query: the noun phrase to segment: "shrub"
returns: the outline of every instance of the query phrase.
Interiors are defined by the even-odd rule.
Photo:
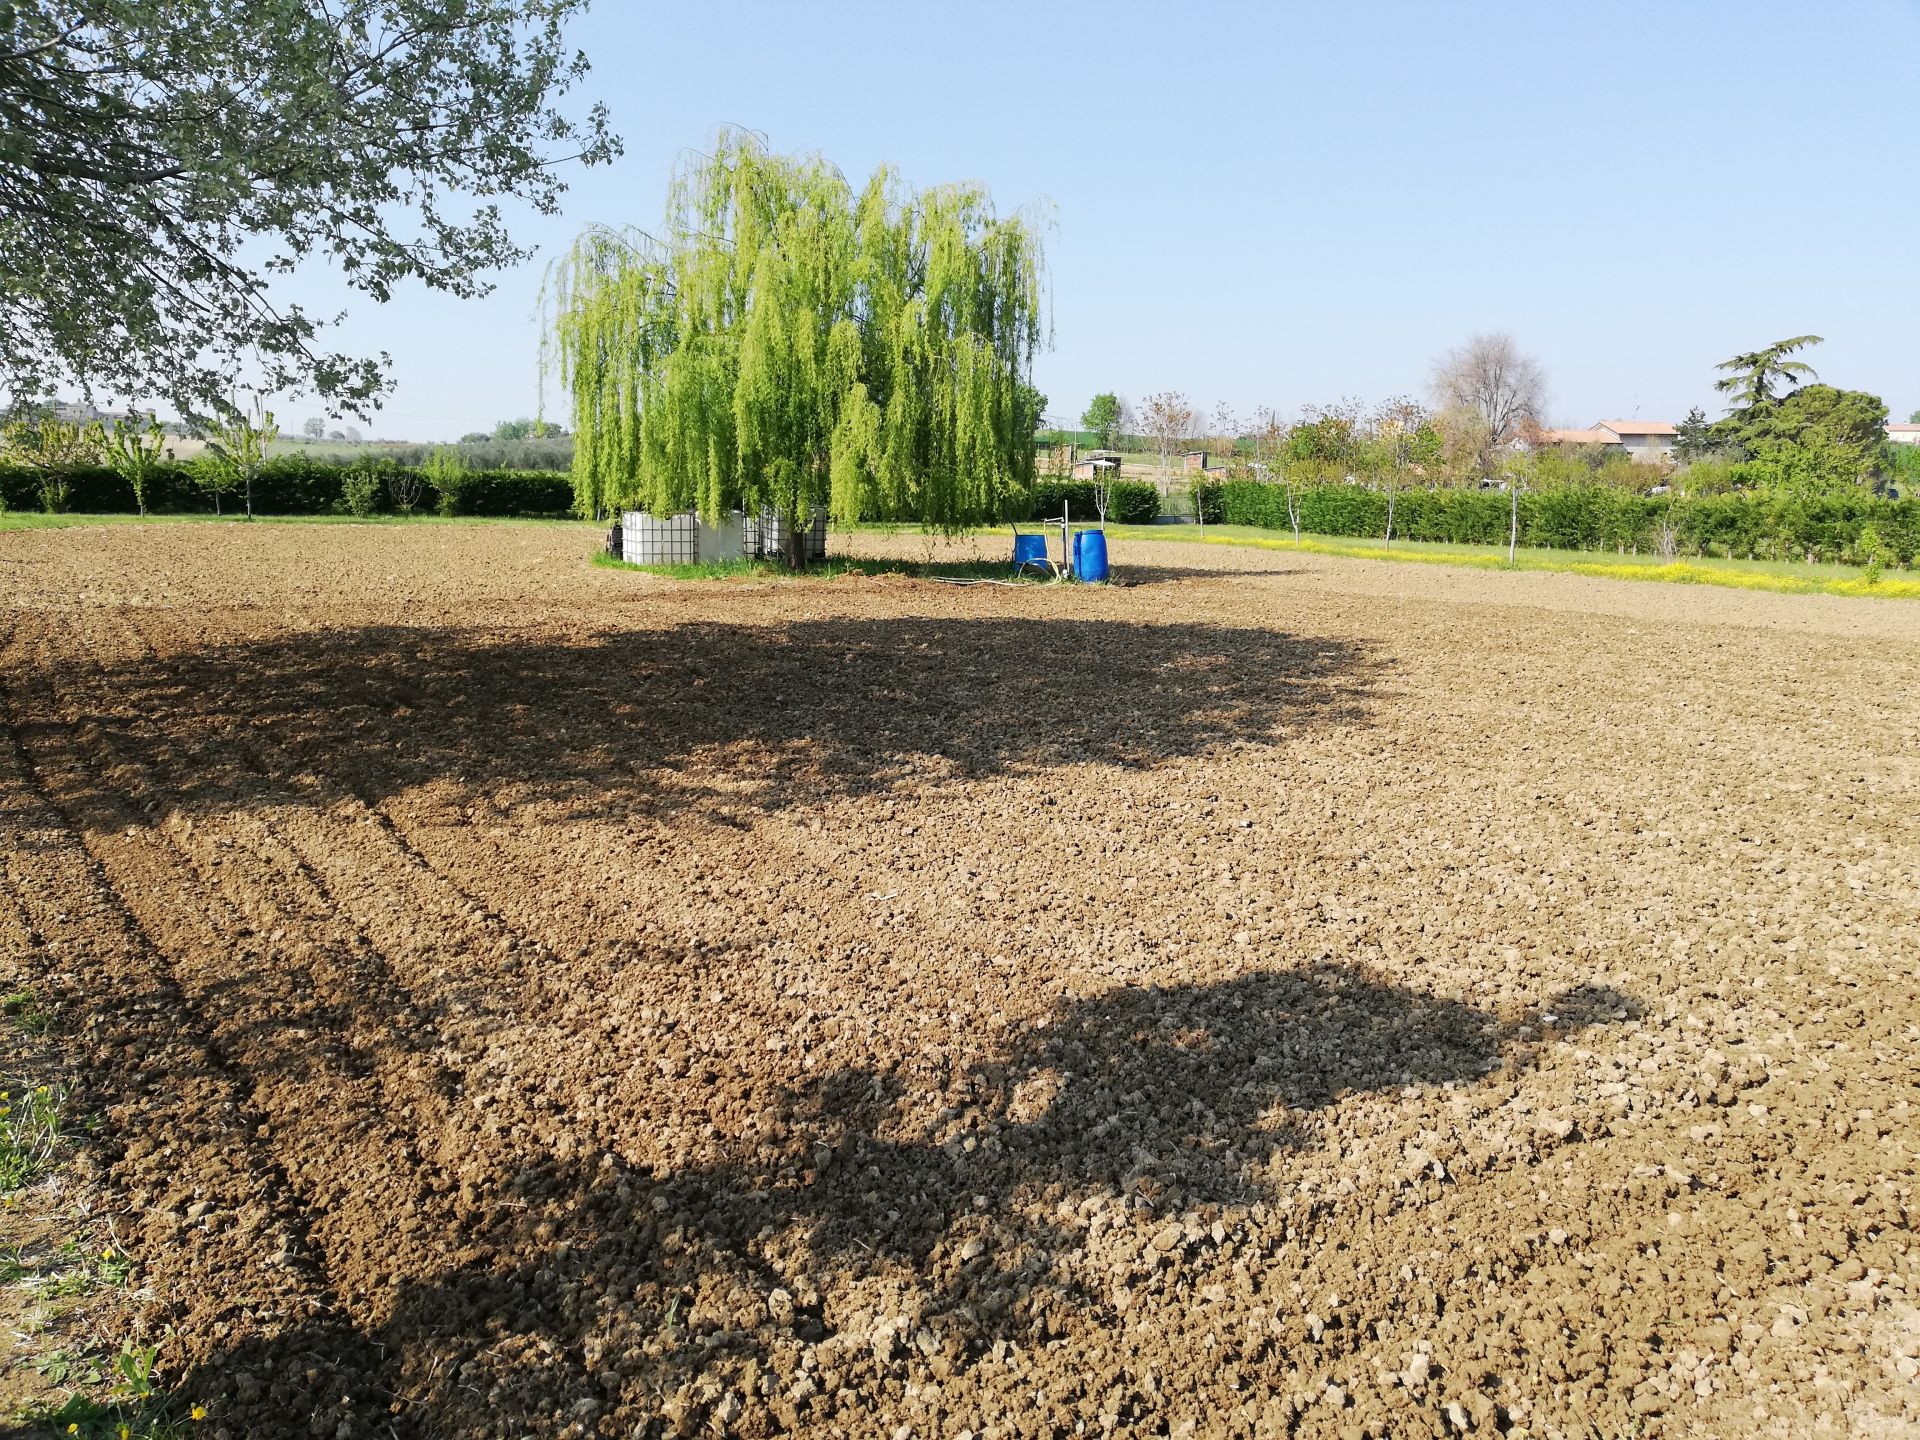
[[[1030,521],[1058,519],[1064,506],[1073,517],[1090,521],[1098,512],[1093,482],[1076,480],[1040,480],[1032,488],[1025,518]]]
[[[1115,481],[1110,488],[1109,517],[1116,524],[1151,524],[1158,520],[1161,509],[1161,497],[1158,487],[1148,481]]]
[[[516,516],[558,517],[571,515],[574,495],[570,476],[561,471],[467,471],[460,485],[460,513],[474,516],[498,518]]]
[[[187,468],[191,481],[212,498],[215,514],[223,513],[223,497],[237,488],[240,482],[240,475],[230,467],[223,464],[211,453],[203,453],[189,462]]]
[[[343,500],[348,511],[356,517],[368,518],[376,514],[382,488],[380,477],[369,467],[350,470],[342,481]]]
[[[469,487],[474,472],[470,471],[457,451],[448,446],[437,446],[421,468],[427,481],[438,493],[437,509],[442,516],[451,516],[461,512],[461,497]]]
[[[1026,509],[1019,518],[1028,521],[1059,518],[1064,504],[1076,520],[1092,520],[1099,514],[1097,488],[1093,482],[1080,480],[1042,479],[1032,487]],[[1150,482],[1118,480],[1108,486],[1107,520],[1116,524],[1150,524],[1159,518],[1161,503],[1158,488]]]
[[[1877,584],[1881,578],[1884,567],[1890,557],[1890,552],[1876,526],[1867,523],[1860,531],[1855,543],[1856,560],[1865,563],[1865,581],[1870,585]]]

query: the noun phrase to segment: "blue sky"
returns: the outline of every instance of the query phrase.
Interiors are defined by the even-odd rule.
[[[1808,330],[1828,338],[1810,357],[1825,380],[1882,394],[1902,420],[1920,401],[1920,0],[1842,0],[1838,3],[1476,4],[819,3],[662,5],[601,0],[572,36],[595,63],[589,93],[609,103],[627,151],[614,166],[577,172],[561,216],[523,218],[518,232],[541,252],[482,301],[460,302],[411,289],[383,307],[312,275],[298,289],[317,310],[351,306],[347,345],[392,352],[397,389],[372,429],[384,436],[443,439],[535,408],[538,296],[543,265],[588,221],[655,223],[676,157],[727,122],[759,129],[779,151],[820,150],[856,181],[884,162],[918,185],[968,178],[987,183],[1001,209],[1050,202],[1055,345],[1036,365],[1053,414],[1076,417],[1094,391],[1182,390],[1200,404],[1238,409],[1424,392],[1432,358],[1476,331],[1509,331],[1548,368],[1551,421],[1581,425],[1603,417],[1678,418],[1695,403],[1715,414],[1712,365],[1734,352]],[[288,428],[314,409],[295,400],[279,407]]]

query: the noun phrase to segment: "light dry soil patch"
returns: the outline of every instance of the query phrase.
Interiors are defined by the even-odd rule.
[[[1,944],[70,1017],[85,1103],[104,1119],[93,1154],[147,1286],[142,1325],[215,1434],[444,1437],[673,1434],[920,1436],[1894,1435],[1919,1426],[1920,1270],[1913,1247],[1920,832],[1920,645],[1908,606],[1437,569],[1174,545],[1118,545],[1125,587],[958,588],[897,578],[692,585],[588,567],[585,528],[176,526],[0,535],[6,747],[0,752]]]

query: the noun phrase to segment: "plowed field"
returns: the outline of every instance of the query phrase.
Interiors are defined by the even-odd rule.
[[[1124,588],[961,588],[898,578],[683,584],[590,567],[579,527],[173,526],[0,534],[2,948],[71,1017],[99,1169],[148,1289],[140,1325],[165,1341],[166,1378],[210,1406],[207,1434],[438,1437],[796,1433],[869,1437],[1911,1434],[1920,1423],[1920,1259],[1912,1245],[1920,1067],[1920,612],[1907,606],[1387,565],[1177,545],[1116,547]]]

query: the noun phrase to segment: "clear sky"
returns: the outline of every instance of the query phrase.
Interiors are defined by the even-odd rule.
[[[538,390],[536,304],[543,267],[587,221],[657,223],[676,156],[728,122],[762,131],[777,151],[819,150],[857,182],[884,161],[914,184],[982,180],[1003,210],[1049,202],[1055,343],[1035,375],[1054,416],[1077,417],[1094,391],[1182,390],[1208,410],[1424,393],[1433,357],[1476,331],[1508,331],[1549,370],[1551,422],[1679,417],[1695,403],[1717,416],[1711,366],[1732,353],[1805,331],[1827,337],[1809,357],[1827,381],[1882,394],[1902,420],[1920,400],[1920,0],[1714,3],[1081,3],[915,0],[664,5],[602,0],[572,34],[594,63],[589,93],[609,103],[627,152],[614,166],[577,171],[561,216],[525,216],[518,233],[541,250],[483,301],[458,302],[413,288],[384,307],[311,276],[299,288],[316,310],[351,305],[347,345],[392,352],[397,389],[371,430],[390,438],[447,438],[534,410]],[[314,409],[292,401],[279,407],[287,429]]]

